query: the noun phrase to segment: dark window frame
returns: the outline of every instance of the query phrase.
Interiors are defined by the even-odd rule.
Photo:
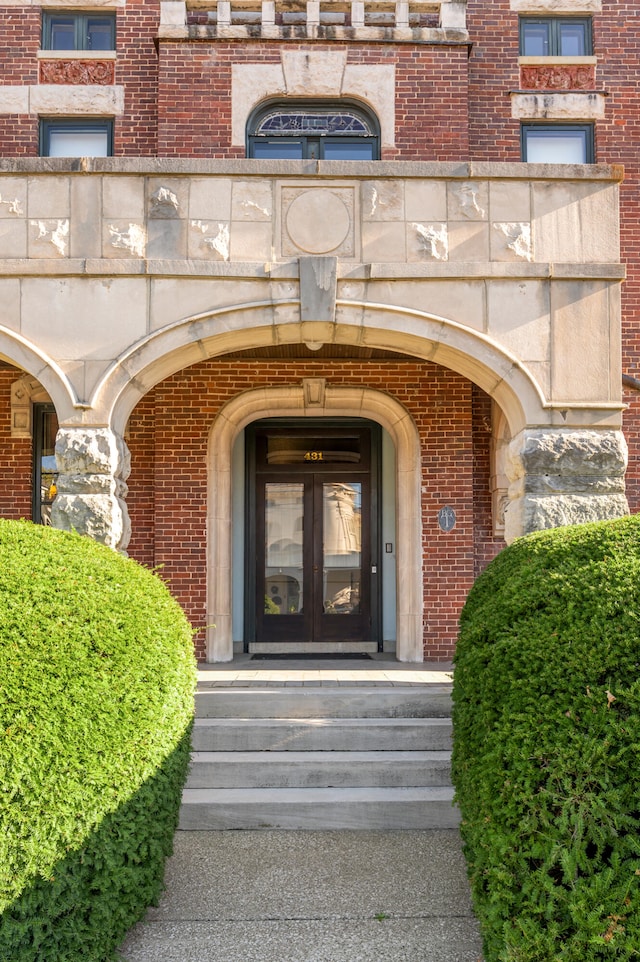
[[[537,56],[539,55],[526,53],[525,44],[526,38],[525,34],[527,24],[543,24],[549,26],[549,52],[542,56],[566,56],[562,51],[561,27],[565,24],[582,24],[585,28],[585,51],[581,56],[593,56],[593,21],[591,16],[553,16],[523,16],[519,18],[519,50],[521,56]]]
[[[283,100],[279,99],[260,104],[251,114],[248,120],[246,130],[246,156],[255,159],[255,145],[260,143],[283,144],[300,144],[302,157],[298,159],[324,159],[326,146],[340,144],[367,144],[371,146],[371,160],[379,160],[381,143],[379,123],[377,117],[361,103],[350,100]],[[259,133],[261,125],[274,113],[285,115],[298,113],[309,115],[350,114],[361,123],[368,133],[361,134],[332,132],[316,132],[311,129],[307,132],[301,131],[298,135],[294,130],[285,129],[281,132]]]
[[[113,156],[113,144],[114,124],[113,119],[105,118],[48,118],[40,120],[39,139],[39,156],[49,156],[51,132],[57,130],[99,131],[107,134],[107,156]]]
[[[525,123],[521,124],[520,136],[521,140],[521,155],[523,162],[529,162],[527,158],[528,135],[530,131],[544,132],[548,135],[558,134],[558,136],[569,131],[581,132],[584,136],[585,152],[585,160],[581,163],[590,164],[595,163],[595,128],[594,123],[564,122],[562,123]],[[548,163],[557,163],[551,159]]]
[[[51,12],[47,11],[42,14],[42,50],[77,51],[91,51],[90,21],[102,21],[110,27],[110,34],[111,46],[103,48],[96,48],[100,52],[108,52],[115,51],[116,35],[116,13],[61,11]],[[73,20],[74,32],[74,46],[70,48],[61,48],[52,46],[52,34],[56,19]]]
[[[34,523],[39,524],[51,523],[46,516],[46,510],[51,504],[55,496],[51,497],[51,484],[47,497],[43,497],[43,470],[42,461],[45,436],[45,423],[47,418],[57,415],[53,403],[33,403],[32,417],[33,429],[32,486],[32,518]],[[44,472],[51,475],[51,481],[52,485],[57,485],[58,471]]]

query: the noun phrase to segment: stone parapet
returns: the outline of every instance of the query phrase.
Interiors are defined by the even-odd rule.
[[[467,43],[469,38],[466,26],[466,3],[453,0],[399,0],[383,4],[376,0],[309,0],[284,6],[271,0],[186,0],[162,0],[159,37],[164,40],[269,39],[274,40],[321,40],[366,42]],[[197,15],[197,23],[191,23],[192,14]]]

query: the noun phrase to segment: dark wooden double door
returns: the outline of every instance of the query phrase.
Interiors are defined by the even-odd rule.
[[[377,641],[378,603],[377,512],[379,428],[368,422],[286,422],[273,420],[255,424],[247,431],[248,448],[250,512],[247,547],[248,597],[253,600],[247,623],[247,639],[304,650],[305,645],[326,646]]]

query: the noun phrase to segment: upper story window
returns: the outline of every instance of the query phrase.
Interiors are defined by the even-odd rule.
[[[590,17],[520,17],[520,54],[524,56],[566,56],[571,57],[592,55],[592,22]]]
[[[379,160],[379,130],[376,119],[367,111],[358,105],[341,102],[322,104],[301,101],[266,105],[254,112],[248,124],[247,150],[249,157],[262,159]]]
[[[111,51],[115,49],[115,14],[71,13],[43,13],[42,49],[61,51]]]
[[[594,129],[592,124],[522,124],[521,132],[522,142],[522,161],[534,163],[548,163],[555,164],[564,163],[581,164],[594,162]]]
[[[40,131],[40,155],[52,157],[92,157],[111,156],[113,152],[113,124],[112,120],[92,119],[64,120],[41,120]]]

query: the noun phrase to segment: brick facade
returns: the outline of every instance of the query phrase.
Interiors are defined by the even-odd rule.
[[[243,43],[216,42],[213,55],[210,44],[200,43],[163,43],[160,50],[159,83],[159,155],[164,156],[184,156],[226,158],[245,157],[245,147],[231,144],[231,66],[239,64],[280,64],[281,45],[267,42]],[[383,151],[383,159],[453,161],[468,157],[467,47],[435,48],[408,44],[390,49],[349,43],[337,48],[347,50],[347,65],[394,66],[396,81],[396,146]],[[337,49],[320,44],[314,46],[314,53]],[[287,51],[305,50],[300,44],[287,44]]]
[[[0,396],[3,400],[0,404],[0,445],[2,473],[5,481],[0,492],[0,517],[14,519],[30,519],[32,514],[32,479],[33,447],[31,439],[11,437],[11,416],[10,393],[11,386],[21,373],[14,368],[0,365]]]
[[[140,402],[130,420],[127,438],[132,455],[129,501],[133,533],[128,553],[142,563],[159,567],[196,627],[204,626],[206,619],[206,455],[208,435],[214,418],[224,404],[248,387],[296,384],[304,377],[325,377],[333,384],[362,385],[389,393],[409,410],[419,429],[425,482],[423,491],[425,624],[425,643],[430,659],[450,659],[455,643],[458,615],[474,576],[504,543],[491,534],[490,498],[483,496],[474,501],[473,489],[488,491],[489,399],[465,379],[429,363],[330,361],[232,361],[203,362],[166,379]],[[447,534],[437,525],[437,512],[445,504],[454,508],[457,518],[455,529]],[[204,657],[203,638],[197,635],[198,654]],[[156,531],[153,556],[149,550],[151,530]]]
[[[294,353],[285,361],[238,358],[201,362],[163,379],[139,401],[128,423],[126,438],[133,459],[127,500],[132,526],[129,554],[145,565],[159,567],[197,629],[206,626],[207,439],[212,422],[224,404],[250,387],[299,384],[302,378],[315,377],[386,392],[408,410],[417,426],[421,445],[425,655],[434,660],[453,656],[459,612],[472,581],[505,542],[493,533],[491,494],[491,399],[468,379],[429,362],[409,360],[300,359]],[[292,36],[285,42],[260,36],[214,38],[205,11],[190,12],[191,33],[187,39],[161,33],[159,0],[129,0],[117,10],[117,47],[111,86],[123,91],[124,112],[114,118],[114,154],[119,157],[242,159],[246,148],[233,137],[233,67],[279,67],[284,53],[343,53],[348,68],[393,68],[395,109],[392,141],[383,143],[382,161],[503,163],[520,161],[520,121],[512,117],[512,96],[525,84],[538,90],[542,74],[523,75],[519,65],[518,17],[507,0],[467,3],[466,24],[470,40],[374,42],[325,36],[311,45]],[[640,120],[640,84],[636,68],[640,38],[635,5],[622,1],[593,16],[596,65],[588,67],[597,92],[608,93],[604,119],[596,121],[596,161],[626,167],[621,192],[621,253],[629,274],[622,295],[622,372],[640,379],[640,217],[638,144]],[[39,85],[50,75],[40,69],[41,8],[0,4],[0,100]],[[21,371],[8,367],[0,370],[0,456],[5,478],[11,479],[0,496],[0,516],[16,518],[31,516],[32,442],[11,437],[9,388]],[[0,109],[0,158],[38,156],[38,112],[13,113]],[[640,393],[627,388],[624,424],[630,455],[627,490],[631,511],[640,509]],[[437,525],[437,511],[445,503],[456,510],[456,527],[446,534]],[[202,630],[195,639],[199,657],[206,656]],[[566,360],[579,367],[582,356]]]

